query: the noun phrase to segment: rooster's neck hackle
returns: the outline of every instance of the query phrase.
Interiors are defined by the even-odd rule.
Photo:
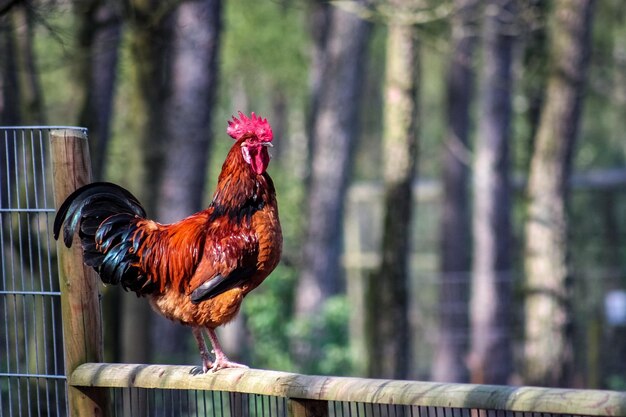
[[[267,201],[269,189],[274,189],[267,172],[259,175],[253,172],[249,165],[245,161],[241,152],[241,141],[237,141],[231,149],[223,165],[218,181],[217,187],[210,207],[213,209],[212,218],[216,218],[223,215],[239,220],[251,216],[254,212],[263,208]]]

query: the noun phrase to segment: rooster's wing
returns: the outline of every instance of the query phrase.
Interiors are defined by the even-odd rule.
[[[257,271],[257,265],[259,250],[259,242],[256,233],[251,229],[240,224],[234,224],[225,217],[213,221],[205,245],[203,256],[192,278],[189,283],[188,292],[194,304],[217,296],[233,288],[245,286]]]

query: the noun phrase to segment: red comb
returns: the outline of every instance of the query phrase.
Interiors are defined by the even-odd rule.
[[[264,142],[271,142],[273,138],[273,135],[271,127],[267,120],[261,117],[257,117],[253,111],[249,118],[239,110],[239,119],[232,115],[232,121],[228,121],[228,126],[226,131],[232,138],[236,140],[240,139],[243,135],[251,133],[255,135],[260,140]]]

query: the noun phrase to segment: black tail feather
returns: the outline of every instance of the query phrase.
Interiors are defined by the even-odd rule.
[[[54,224],[54,236],[57,240],[63,228],[63,242],[67,247],[71,246],[74,234],[78,231],[84,256],[84,263],[97,271],[104,283],[121,284],[125,289],[135,291],[140,295],[151,292],[154,287],[136,266],[138,260],[135,254],[141,239],[133,239],[136,229],[136,218],[145,218],[146,214],[140,203],[130,192],[115,184],[102,182],[87,185],[73,192],[63,203],[57,213]]]
[[[79,225],[83,220],[84,212],[96,211],[96,215],[91,215],[86,219],[88,226],[94,227],[94,221],[101,221],[114,214],[123,212],[143,217],[147,216],[145,211],[137,199],[127,190],[115,184],[104,182],[95,182],[82,187],[73,192],[63,203],[57,213],[54,224],[54,238],[58,239],[61,228],[64,222],[63,239],[66,246],[71,247],[73,236]]]

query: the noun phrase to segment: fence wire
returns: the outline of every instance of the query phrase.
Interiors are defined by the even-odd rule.
[[[66,380],[64,374],[60,302],[54,241],[51,236],[55,209],[53,198],[49,137],[50,131],[55,127],[0,127],[0,314],[3,318],[0,322],[0,415],[9,417],[42,416],[66,416]]]
[[[291,415],[287,398],[261,395],[199,390],[152,389],[137,388],[110,388],[112,406],[111,415],[115,417],[140,417],[144,416],[165,417],[197,417],[201,416],[224,417],[286,417]],[[524,412],[467,408],[424,406],[413,406],[356,402],[328,401],[327,417],[585,417],[579,415]]]
[[[157,417],[185,417],[202,416],[225,417],[250,417],[254,416],[273,417],[288,417],[287,407],[285,398],[271,396],[200,390],[144,389],[140,388],[111,388],[110,393],[112,404],[111,416],[116,417],[140,417],[144,416]]]

